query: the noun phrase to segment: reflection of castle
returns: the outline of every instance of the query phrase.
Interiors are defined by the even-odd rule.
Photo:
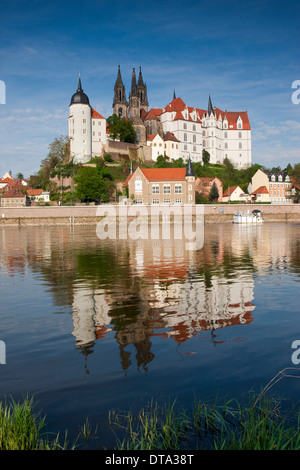
[[[202,331],[221,329],[226,326],[247,324],[252,321],[253,303],[254,271],[259,267],[259,273],[268,273],[272,271],[286,269],[287,265],[299,268],[299,240],[295,235],[297,227],[287,224],[265,224],[259,227],[244,227],[226,224],[205,227],[205,241],[203,249],[198,251],[185,251],[185,240],[147,240],[99,241],[94,233],[88,234],[85,227],[28,227],[21,230],[17,227],[5,227],[0,230],[1,268],[5,276],[25,275],[28,268],[48,285],[55,305],[65,312],[68,305],[73,317],[73,334],[76,339],[76,347],[80,348],[85,356],[92,352],[95,342],[103,339],[116,341],[119,346],[121,364],[125,371],[135,360],[138,367],[146,368],[153,359],[152,341],[155,336],[172,338],[180,344]],[[132,346],[135,351],[135,359],[132,358]]]

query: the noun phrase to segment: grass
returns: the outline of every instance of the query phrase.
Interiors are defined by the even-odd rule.
[[[18,403],[13,400],[9,403],[0,403],[0,450],[59,450],[68,448],[67,433],[61,444],[59,433],[51,438],[51,435],[45,432],[45,417],[41,417],[40,413],[35,413],[33,399],[26,398],[22,403]]]
[[[258,399],[253,397],[246,405],[232,399],[221,405],[203,403],[199,401],[195,401],[193,409],[190,414],[183,410],[175,412],[175,402],[161,409],[156,405],[142,410],[134,417],[131,412],[121,415],[110,413],[109,420],[116,432],[116,450],[198,450],[203,449],[212,450],[300,450],[300,435],[299,431],[300,417],[299,412],[295,422],[282,416],[279,402],[273,399],[262,397]],[[118,430],[122,437],[117,436]]]
[[[156,403],[151,402],[146,408],[134,413],[128,411],[123,413],[110,411],[107,419],[115,439],[115,450],[199,450],[203,449],[224,450],[300,450],[300,410],[293,408],[284,412],[281,409],[281,402],[267,395],[273,386],[284,377],[300,377],[289,372],[291,368],[287,368],[276,375],[257,396],[250,395],[245,403],[232,399],[219,404],[217,400],[209,404],[195,399],[190,411],[185,410],[177,404],[176,400],[161,407]],[[66,433],[61,442],[60,433],[55,435],[47,432],[45,417],[35,410],[33,399],[26,398],[21,402],[0,403],[0,450],[73,450],[78,447],[78,439],[86,441],[96,437],[97,427],[94,432],[87,418],[75,442],[69,444]],[[103,442],[101,448],[105,448]]]

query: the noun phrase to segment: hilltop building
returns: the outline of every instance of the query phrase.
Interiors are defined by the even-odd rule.
[[[181,98],[177,98],[174,91],[172,102],[161,108],[149,108],[147,84],[143,80],[141,66],[137,79],[134,67],[132,73],[130,92],[127,99],[119,65],[113,95],[112,112],[120,117],[131,121],[136,132],[136,140],[137,148],[145,154],[147,159],[155,161],[160,154],[172,159],[182,158],[187,162],[189,158],[194,162],[202,162],[202,155],[203,149],[210,153],[210,163],[222,163],[227,156],[237,168],[243,168],[251,165],[251,128],[247,111],[233,112],[213,107],[211,97],[209,96],[207,109],[202,109],[195,106],[188,106]],[[109,150],[110,139],[106,124],[106,119],[91,107],[88,96],[83,92],[81,80],[79,76],[78,88],[71,98],[69,118],[69,134],[71,145],[71,158],[76,162],[87,162],[93,156],[99,156]]]

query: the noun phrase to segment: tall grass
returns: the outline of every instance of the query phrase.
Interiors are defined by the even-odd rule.
[[[25,398],[22,403],[16,402],[12,399],[10,403],[0,403],[0,450],[52,450],[67,449],[68,445],[66,434],[63,443],[59,442],[60,438],[59,433],[51,438],[49,434],[45,432],[45,417],[41,417],[40,413],[35,413],[34,409],[33,398],[29,399]]]
[[[202,403],[196,400],[191,413],[181,410],[175,411],[175,403],[161,409],[157,405],[142,410],[134,416],[131,412],[120,414],[110,413],[109,419],[116,435],[116,450],[184,450],[188,449],[241,450],[300,450],[300,413],[298,412],[295,423],[281,415],[278,401],[264,397],[251,399],[246,405],[231,399],[222,405]]]

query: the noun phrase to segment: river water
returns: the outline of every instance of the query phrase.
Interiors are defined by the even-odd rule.
[[[205,225],[204,244],[200,250],[186,250],[185,240],[99,240],[94,226],[4,227],[0,229],[0,300],[0,339],[6,347],[5,364],[0,364],[0,400],[9,397],[20,399],[27,394],[34,397],[38,407],[46,414],[49,429],[55,431],[67,429],[76,435],[87,417],[98,429],[99,438],[91,447],[113,446],[114,438],[107,426],[108,411],[138,410],[153,401],[163,404],[174,399],[184,407],[189,407],[195,398],[208,401],[213,397],[241,398],[251,390],[258,392],[281,370],[291,367],[290,373],[299,377],[283,377],[273,388],[274,393],[283,395],[288,403],[298,401],[300,367],[292,361],[292,343],[300,338],[299,282],[300,278],[300,226],[296,224],[266,224],[248,227],[225,224]]]

